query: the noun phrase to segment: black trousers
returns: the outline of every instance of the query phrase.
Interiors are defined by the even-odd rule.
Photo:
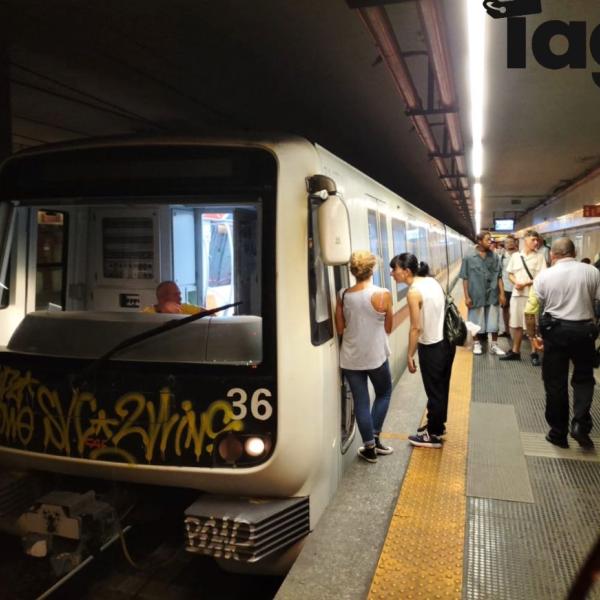
[[[583,433],[589,433],[592,428],[592,420],[590,412],[594,389],[593,362],[597,330],[592,322],[558,321],[552,329],[543,333],[544,345],[544,357],[542,365],[542,374],[546,395],[546,407],[545,416],[550,428],[550,436],[557,438],[567,437],[569,425],[569,411],[568,388],[569,362],[573,362],[573,374],[571,380],[574,399],[573,416],[570,427],[577,423]]]
[[[427,427],[430,434],[439,436],[443,433],[444,425],[447,419],[448,402],[451,372],[456,351],[456,347],[445,340],[429,345],[418,344],[418,353],[422,378],[427,396]]]

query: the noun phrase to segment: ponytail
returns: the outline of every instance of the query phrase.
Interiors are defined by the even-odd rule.
[[[419,264],[416,274],[418,276],[425,277],[430,275],[430,269],[428,264],[422,261]]]

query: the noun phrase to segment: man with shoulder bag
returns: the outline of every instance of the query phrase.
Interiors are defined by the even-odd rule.
[[[572,241],[567,237],[556,240],[552,245],[551,252],[552,267],[540,273],[534,282],[525,311],[527,331],[536,350],[544,350],[542,374],[546,395],[545,416],[550,428],[545,440],[562,448],[568,448],[568,432],[585,450],[595,447],[589,435],[592,429],[591,407],[595,383],[593,369],[597,355],[595,345],[598,329],[595,322],[596,307],[600,301],[600,272],[592,266],[575,260],[575,249]],[[569,425],[568,379],[570,362],[574,363],[571,381],[574,399],[573,416]],[[536,317],[543,305],[543,313],[539,320],[539,332],[536,332]]]
[[[513,286],[510,301],[510,311],[509,322],[512,338],[512,349],[499,359],[508,361],[521,359],[520,350],[523,336],[524,320],[524,312],[531,286],[536,278],[546,267],[546,262],[543,254],[537,252],[539,234],[534,230],[528,230],[525,234],[521,251],[512,254],[506,268],[510,281]],[[531,361],[533,366],[540,366],[539,356],[532,348]]]

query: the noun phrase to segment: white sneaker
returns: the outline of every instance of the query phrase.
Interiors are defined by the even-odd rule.
[[[483,353],[482,346],[480,342],[479,341],[475,341],[473,345],[473,354],[480,355]]]
[[[492,344],[490,348],[490,352],[499,356],[502,356],[506,355],[506,352],[500,348],[497,344]]]

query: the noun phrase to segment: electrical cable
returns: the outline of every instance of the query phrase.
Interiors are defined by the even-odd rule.
[[[64,83],[58,80],[11,61],[10,65],[35,76],[55,84],[61,87],[95,101],[99,102],[104,105],[132,118],[149,122],[157,126],[157,124],[140,115],[88,92],[83,91],[72,86]]]
[[[91,137],[92,134],[85,132],[72,129],[59,125],[49,123],[21,115],[17,114],[12,114],[13,119],[19,119],[27,122],[70,133],[86,137]]]

